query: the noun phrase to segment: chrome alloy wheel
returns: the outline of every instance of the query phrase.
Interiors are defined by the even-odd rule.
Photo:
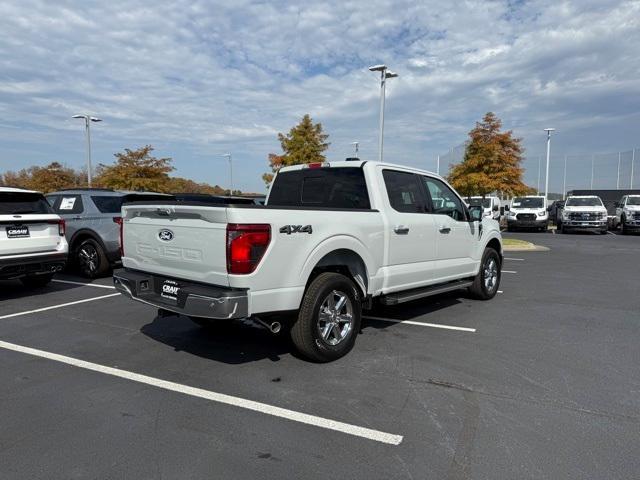
[[[337,345],[349,336],[353,323],[353,305],[346,293],[334,289],[324,300],[321,305],[318,315],[317,326],[318,332],[323,341],[329,345],[333,346]]]
[[[97,250],[91,245],[83,245],[78,252],[78,258],[80,266],[82,270],[89,273],[93,273],[97,271],[99,259]]]
[[[494,258],[489,258],[487,262],[485,263],[483,273],[483,279],[485,288],[488,293],[492,293],[497,286],[498,278],[498,264]]]

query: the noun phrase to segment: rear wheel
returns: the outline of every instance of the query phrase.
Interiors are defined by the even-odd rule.
[[[501,263],[499,254],[492,248],[486,248],[483,255],[481,263],[480,270],[474,280],[473,285],[468,288],[473,297],[483,300],[488,300],[494,297],[497,293],[501,278]]]
[[[357,335],[360,329],[361,317],[361,305],[357,287],[348,277],[337,273],[327,272],[319,275],[314,279],[305,293],[297,319],[291,329],[291,338],[298,351],[305,357],[313,361],[324,362],[335,360],[347,354],[353,347]]]
[[[80,244],[76,250],[75,255],[76,264],[80,272],[84,277],[92,279],[104,275],[109,269],[109,262],[103,249],[99,243],[92,239],[87,239]]]
[[[24,277],[20,279],[25,287],[34,288],[41,288],[49,284],[53,278],[53,274],[45,274],[41,275],[33,275]]]

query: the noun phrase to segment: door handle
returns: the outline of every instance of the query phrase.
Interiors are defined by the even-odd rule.
[[[394,228],[394,232],[397,234],[401,235],[405,235],[409,233],[409,227],[402,225],[398,225]]]
[[[439,231],[441,233],[446,234],[450,233],[451,229],[450,227],[447,227],[443,225],[444,226],[440,226]]]

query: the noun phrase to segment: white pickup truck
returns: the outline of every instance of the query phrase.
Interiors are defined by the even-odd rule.
[[[362,309],[370,308],[376,299],[388,306],[451,290],[468,289],[475,298],[490,299],[496,295],[501,277],[502,245],[498,222],[482,216],[482,208],[467,208],[461,197],[439,176],[416,169],[375,162],[345,161],[282,168],[272,183],[266,205],[234,205],[216,206],[194,203],[166,203],[132,204],[122,207],[122,269],[114,272],[115,288],[135,300],[190,317],[199,323],[251,317],[275,331],[281,327],[277,320],[290,317],[290,334],[298,351],[312,361],[330,361],[345,355],[353,346],[360,327]]]

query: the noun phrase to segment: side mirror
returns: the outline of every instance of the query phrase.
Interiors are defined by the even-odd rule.
[[[469,209],[471,220],[472,221],[481,221],[483,216],[484,210],[482,206],[470,206]]]
[[[499,211],[499,207],[498,205],[494,205],[492,210],[495,211]]]
[[[620,202],[615,202],[614,205],[616,208],[620,208],[620,204],[621,206]]]
[[[547,212],[551,212],[552,208],[552,206],[550,206],[546,208]]]
[[[509,205],[505,205],[504,207],[504,211],[506,211],[506,212],[510,211],[510,209]]]

